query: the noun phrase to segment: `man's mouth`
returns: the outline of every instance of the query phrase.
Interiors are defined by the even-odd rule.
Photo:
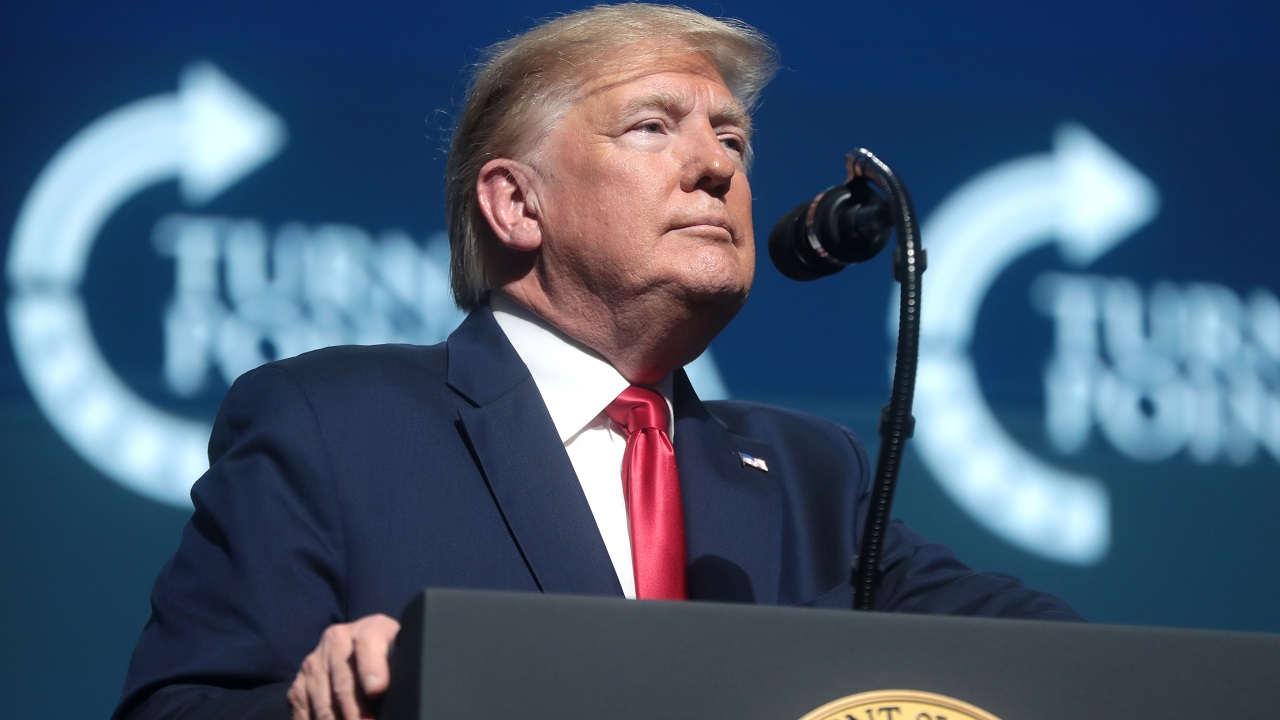
[[[676,224],[675,229],[680,230],[685,230],[730,241],[734,240],[734,234],[731,224],[728,219],[720,216],[699,216],[684,220]]]

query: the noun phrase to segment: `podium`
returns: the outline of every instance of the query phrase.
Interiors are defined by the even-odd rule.
[[[689,602],[639,602],[616,599],[429,589],[408,607],[392,661],[392,683],[382,706],[383,720],[433,720],[438,718],[599,719],[708,718],[740,720],[798,720],[828,703],[857,693],[905,689],[937,694],[972,705],[1001,720],[1042,720],[1098,718],[1280,717],[1280,635],[804,609]],[[883,706],[830,716],[846,720],[956,720],[942,713],[894,711]]]

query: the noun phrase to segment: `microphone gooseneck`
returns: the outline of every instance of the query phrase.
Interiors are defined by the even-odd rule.
[[[844,185],[831,188],[787,214],[775,225],[769,240],[770,256],[777,268],[788,278],[804,281],[831,275],[850,264],[870,259],[884,247],[891,232],[898,237],[894,257],[894,278],[900,284],[899,329],[890,401],[882,410],[879,425],[881,443],[869,505],[853,573],[854,610],[872,610],[881,574],[880,561],[894,493],[906,443],[915,428],[911,412],[918,360],[921,277],[928,262],[920,245],[918,222],[907,188],[883,162],[863,148],[846,156],[848,178]]]

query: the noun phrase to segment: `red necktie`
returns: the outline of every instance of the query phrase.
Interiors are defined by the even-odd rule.
[[[668,406],[663,396],[653,390],[632,386],[620,394],[605,410],[606,414],[623,429],[627,436],[622,472],[629,521],[637,599],[684,599],[686,595],[686,561],[682,502],[674,451],[667,431]]]

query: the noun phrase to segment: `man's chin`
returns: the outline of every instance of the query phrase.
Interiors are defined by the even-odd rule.
[[[707,278],[703,277],[681,284],[680,296],[689,306],[703,312],[711,311],[715,308],[725,308],[734,313],[744,304],[750,290],[750,284],[744,284],[739,280]]]
[[[684,300],[688,311],[687,315],[689,324],[703,326],[712,338],[731,321],[744,305],[749,294],[750,286],[739,283],[731,284],[706,284],[687,288]]]
[[[751,288],[754,268],[750,263],[744,267],[743,259],[732,252],[724,252],[728,247],[720,247],[711,252],[701,253],[692,258],[687,265],[679,269],[680,276],[677,281],[685,290],[690,302],[700,305],[720,305],[731,307],[734,312],[743,305]]]

